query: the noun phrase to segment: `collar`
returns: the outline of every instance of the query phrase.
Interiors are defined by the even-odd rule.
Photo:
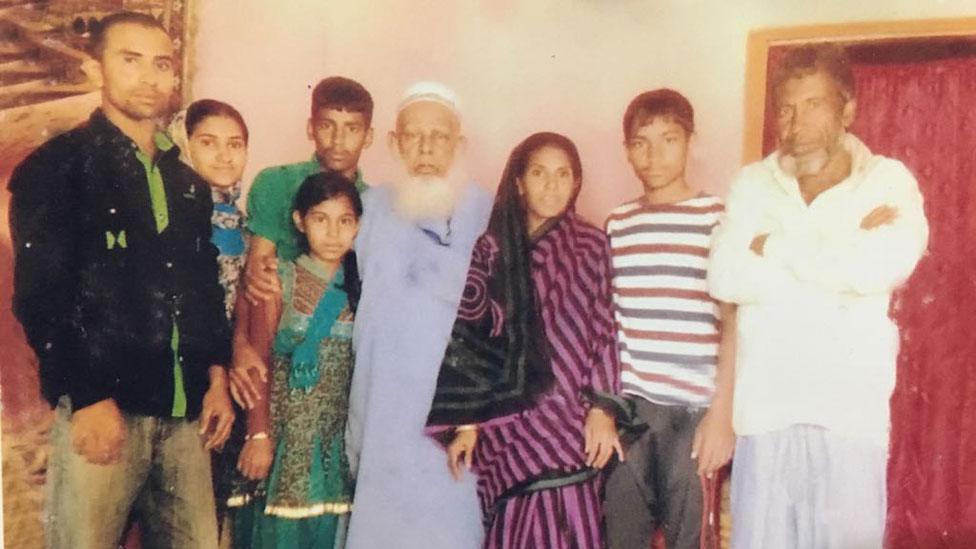
[[[308,254],[301,254],[295,261],[296,264],[320,278],[327,281],[331,279],[334,275],[323,265]]]
[[[452,237],[451,218],[444,220],[421,220],[417,222],[417,227],[428,237],[440,246],[450,246]]]
[[[102,109],[98,107],[92,114],[89,120],[90,130],[94,132],[95,144],[101,146],[105,145],[140,151],[138,145],[127,135],[106,117]],[[153,136],[154,143],[161,155],[179,154],[179,149],[170,137],[161,131],[156,131]]]
[[[679,206],[691,201],[700,199],[709,196],[703,191],[698,191],[693,195],[673,202],[657,203],[651,203],[647,198],[646,194],[643,193],[636,199],[638,207],[643,210],[654,211]]]
[[[529,240],[532,247],[539,243],[545,237],[558,227],[562,226],[564,222],[572,224],[576,222],[577,216],[574,209],[568,209],[566,212],[554,218],[549,219],[542,224],[533,234],[529,235]]]
[[[156,131],[153,137],[154,142],[158,150],[162,152],[167,152],[176,147],[174,142],[165,132],[161,131]]]
[[[365,188],[366,185],[363,178],[363,173],[361,168],[357,167],[354,178],[353,182],[358,189]],[[316,168],[320,172],[325,170],[322,165],[317,155],[317,153],[313,152],[308,164],[314,164]]]

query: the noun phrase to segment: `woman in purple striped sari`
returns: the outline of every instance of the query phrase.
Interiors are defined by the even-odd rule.
[[[431,434],[440,435],[447,445],[450,470],[458,477],[465,465],[478,475],[478,486],[487,532],[485,548],[602,548],[600,491],[603,468],[615,452],[622,458],[610,397],[619,391],[619,370],[611,305],[608,243],[604,233],[578,217],[572,209],[583,174],[576,146],[566,137],[551,133],[533,134],[513,150],[501,182],[487,232],[477,241],[457,320],[441,371],[429,421]]]

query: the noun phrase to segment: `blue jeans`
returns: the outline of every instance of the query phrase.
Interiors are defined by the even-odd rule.
[[[138,512],[143,528],[143,544],[145,548],[211,549],[217,547],[217,528],[209,456],[198,433],[199,422],[176,418],[159,418],[124,414],[125,438],[120,462],[108,465],[93,465],[72,449],[70,399],[63,396],[57,408],[52,434],[52,452],[48,470],[47,495],[46,547],[54,549],[113,549],[117,547],[131,510]]]

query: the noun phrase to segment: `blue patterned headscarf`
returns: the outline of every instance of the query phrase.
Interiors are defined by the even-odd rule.
[[[211,219],[213,228],[211,241],[218,249],[219,278],[225,292],[225,307],[228,319],[232,318],[238,283],[247,247],[245,232],[246,218],[237,204],[241,196],[241,186],[238,182],[228,188],[219,188],[211,185],[212,196],[214,207]],[[190,167],[194,168],[189,152],[189,137],[186,127],[186,110],[182,110],[174,116],[168,127],[167,132],[174,143],[180,149],[180,160]]]

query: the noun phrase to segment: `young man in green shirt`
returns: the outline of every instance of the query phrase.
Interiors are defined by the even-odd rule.
[[[247,197],[248,227],[251,237],[244,275],[244,295],[254,306],[251,314],[258,318],[271,319],[277,317],[271,305],[274,297],[280,293],[280,282],[277,276],[277,260],[292,261],[299,255],[297,236],[292,219],[292,204],[299,187],[307,177],[324,170],[338,171],[354,182],[360,193],[366,189],[358,163],[363,150],[370,146],[373,140],[372,117],[374,104],[370,93],[359,83],[345,77],[333,76],[321,80],[313,89],[310,117],[307,123],[307,135],[315,145],[315,153],[309,161],[266,168],[257,175]],[[267,370],[261,366],[263,361],[249,335],[248,323],[238,321],[234,334],[234,363],[238,371],[248,371],[255,367],[259,373]],[[242,399],[250,410],[256,405],[255,398]],[[262,422],[253,422],[247,428],[260,430]]]
[[[373,105],[372,97],[362,85],[348,78],[334,76],[321,80],[312,91],[311,115],[307,123],[307,135],[315,145],[315,153],[309,161],[267,168],[261,171],[255,179],[248,196],[248,227],[252,235],[249,254],[245,271],[248,298],[254,302],[267,299],[276,293],[277,287],[267,284],[267,278],[259,275],[261,269],[274,269],[275,257],[288,261],[298,257],[296,237],[291,215],[292,203],[297,190],[306,177],[324,170],[339,171],[355,183],[360,192],[366,189],[358,165],[361,154],[372,143],[373,131],[371,124]]]

